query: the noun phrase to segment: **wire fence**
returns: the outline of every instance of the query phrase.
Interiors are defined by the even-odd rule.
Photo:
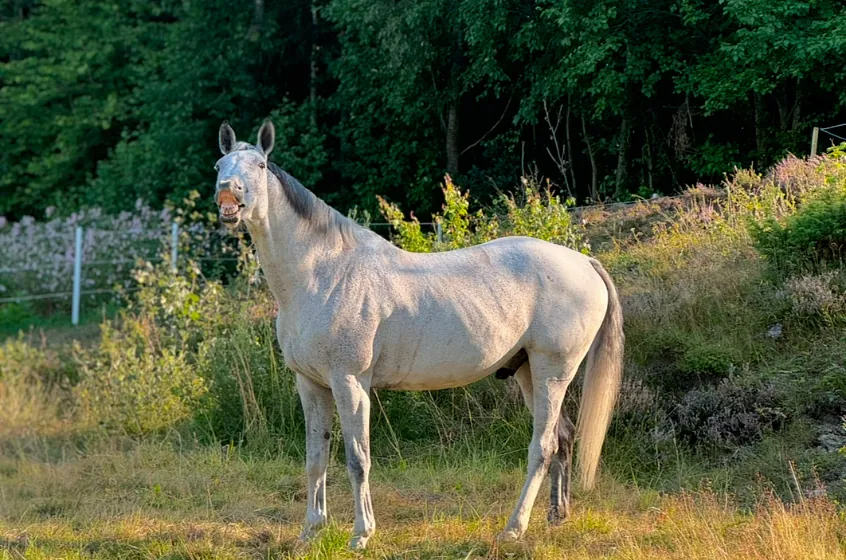
[[[121,289],[107,288],[84,289],[85,273],[90,272],[92,268],[125,265],[134,265],[139,262],[139,258],[122,258],[85,260],[82,240],[87,234],[96,242],[109,236],[138,236],[143,233],[147,242],[158,237],[158,252],[140,258],[144,262],[159,264],[168,260],[175,271],[180,258],[181,229],[175,220],[171,226],[169,234],[163,229],[159,230],[158,235],[148,232],[76,227],[74,234],[73,266],[71,272],[72,289],[40,293],[30,293],[0,298],[0,304],[50,300],[64,300],[71,299],[71,321],[73,325],[78,324],[83,296],[115,295],[136,292],[141,288],[131,285],[132,281],[128,274]],[[191,260],[203,263],[233,263],[238,261],[238,257],[226,256],[190,255]],[[0,267],[0,275],[10,275],[38,272],[38,265],[26,265],[17,267]],[[600,207],[616,207],[633,205],[643,201],[643,198],[630,201],[608,204],[598,204],[570,207],[571,212]],[[421,226],[431,228],[439,243],[444,239],[440,222],[420,222]],[[372,222],[365,225],[370,228],[387,228],[393,225],[387,222]],[[169,255],[162,257],[161,243],[169,237]],[[653,197],[662,200],[670,200],[684,197],[684,195]]]
[[[819,129],[820,131],[825,133],[830,136],[839,140],[846,142],[846,137],[831,132],[831,130],[838,129],[846,126],[846,122],[842,124],[836,125]],[[846,134],[846,131],[843,132]]]
[[[181,230],[177,222],[173,221],[168,231],[164,229],[138,231],[116,230],[77,226],[73,231],[73,246],[72,255],[65,255],[57,266],[57,274],[67,274],[71,290],[62,289],[36,293],[24,293],[0,297],[0,305],[13,303],[40,302],[48,300],[71,301],[71,324],[78,325],[83,298],[87,296],[99,296],[125,294],[139,291],[130,274],[139,262],[159,264],[167,261],[175,271],[178,262],[186,257],[201,263],[236,263],[239,259],[234,256],[213,256],[206,254],[191,254],[190,242],[186,245],[184,238],[180,238]],[[97,244],[111,237],[134,237],[141,237],[150,247],[150,251],[135,258],[85,258]],[[116,283],[123,287],[100,287],[86,288],[86,283],[93,283],[99,275],[96,269],[106,267],[125,267],[125,274]],[[12,277],[24,275],[37,276],[44,264],[36,260],[20,266],[0,266],[0,277]],[[435,229],[440,239],[441,233],[440,223],[425,222],[420,224]],[[367,224],[371,228],[389,227],[391,223],[378,222]],[[66,236],[69,232],[53,232],[53,238]],[[201,236],[214,236],[216,232],[204,231]],[[162,246],[169,244],[169,251],[161,251]],[[184,233],[195,234],[199,233],[195,229]]]

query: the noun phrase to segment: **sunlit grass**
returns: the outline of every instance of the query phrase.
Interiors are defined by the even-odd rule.
[[[289,557],[330,558],[360,557],[346,550],[352,523],[352,502],[344,468],[334,462],[329,471],[329,504],[333,523],[307,546],[296,541],[304,511],[304,477],[301,462],[287,458],[258,458],[205,447],[179,449],[177,445],[115,441],[98,443],[85,451],[71,445],[49,459],[7,453],[0,463],[0,558],[270,558]],[[493,537],[503,527],[523,480],[523,468],[497,468],[495,462],[455,461],[454,465],[412,460],[407,467],[377,466],[372,477],[378,529],[364,557],[381,558],[666,558],[797,558],[845,558],[846,523],[828,499],[803,500],[791,507],[764,493],[754,508],[740,509],[729,495],[705,490],[664,495],[605,477],[594,492],[576,495],[573,518],[558,529],[545,523],[545,492],[540,497],[524,542],[498,545]]]

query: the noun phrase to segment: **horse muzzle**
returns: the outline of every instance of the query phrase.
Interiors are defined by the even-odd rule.
[[[218,194],[217,199],[217,203],[219,207],[219,218],[221,222],[230,226],[238,225],[241,218],[240,214],[244,204],[239,202],[233,193],[228,190],[221,190]]]

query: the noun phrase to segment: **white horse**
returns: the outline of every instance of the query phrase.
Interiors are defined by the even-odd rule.
[[[356,508],[352,548],[363,548],[376,529],[368,481],[371,463],[369,445],[370,389],[433,390],[463,386],[494,373],[514,374],[533,417],[533,433],[528,456],[528,475],[517,505],[499,538],[516,540],[525,533],[535,499],[548,467],[552,475],[549,521],[556,524],[569,513],[570,460],[574,438],[578,431],[580,476],[584,487],[591,487],[620,384],[624,340],[621,307],[613,282],[598,261],[564,247],[525,237],[503,238],[470,248],[431,254],[414,254],[402,250],[338,213],[267,159],[276,138],[273,124],[267,120],[259,130],[257,145],[236,141],[235,133],[225,121],[219,129],[219,145],[223,156],[217,163],[216,200],[221,221],[233,228],[243,221],[251,235],[270,288],[278,302],[277,337],[286,363],[295,373],[306,422],[307,513],[302,538],[308,538],[328,520],[325,491],[334,400],[340,418]],[[577,430],[561,410],[565,393],[584,357],[588,357]]]

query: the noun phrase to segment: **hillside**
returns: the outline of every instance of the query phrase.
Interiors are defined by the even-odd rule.
[[[381,209],[395,227],[397,245],[416,251],[444,250],[507,235],[531,235],[595,254],[611,272],[623,297],[627,343],[624,387],[606,446],[597,490],[575,493],[573,519],[559,529],[546,528],[542,492],[525,543],[499,547],[494,542],[522,482],[531,424],[513,380],[486,379],[468,388],[430,393],[373,393],[374,504],[379,531],[366,555],[375,557],[692,558],[837,558],[845,556],[846,530],[837,504],[846,497],[843,416],[846,411],[846,167],[842,150],[810,161],[790,157],[762,176],[739,169],[723,185],[694,187],[674,198],[569,210],[566,203],[527,178],[515,193],[471,213],[468,193],[446,180],[441,242],[384,200]],[[310,549],[294,543],[304,510],[303,423],[292,378],[275,351],[272,299],[262,285],[251,284],[256,261],[243,257],[240,276],[224,286],[191,262],[173,274],[167,262],[142,266],[135,273],[139,288],[128,307],[102,325],[99,338],[87,344],[46,344],[37,331],[5,340],[0,352],[0,553],[7,557],[194,558],[260,557],[301,554],[325,558],[343,556],[352,513],[337,425],[329,477],[329,506],[336,521]],[[574,386],[565,406],[576,407],[579,388]]]

